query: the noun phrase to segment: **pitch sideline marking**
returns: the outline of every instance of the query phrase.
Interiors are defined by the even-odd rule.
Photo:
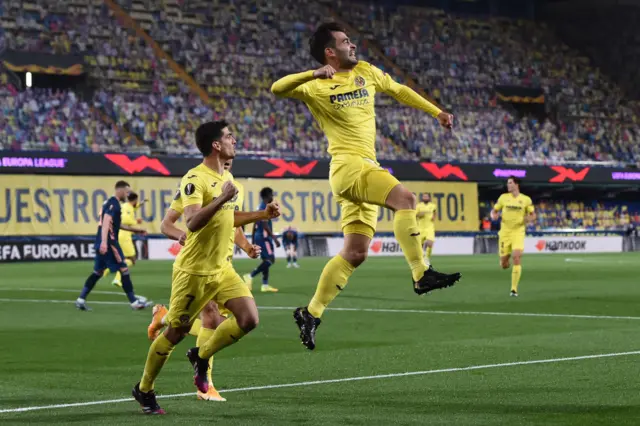
[[[638,316],[591,315],[571,314],[536,313],[518,312],[502,312],[480,311],[458,311],[436,310],[400,309],[358,308],[327,308],[327,310],[332,311],[361,312],[386,313],[406,313],[429,314],[460,315],[510,316],[560,318],[587,319],[604,319],[627,320],[640,320]],[[61,300],[27,299],[0,298],[0,302],[17,302],[71,304],[76,302],[73,300]],[[128,305],[130,302],[102,301],[89,301],[88,305]],[[261,310],[293,310],[297,307],[271,306],[257,306]]]
[[[221,393],[243,392],[318,385],[369,380],[373,380],[434,374],[460,372],[518,366],[555,363],[582,360],[596,359],[627,356],[634,355],[640,355],[640,351],[623,352],[599,354],[557,358],[490,364],[461,367],[399,373],[352,377],[337,379],[321,380],[272,385],[258,386],[220,390]],[[5,409],[0,410],[0,413],[13,413],[52,409],[111,404],[115,403],[135,401],[132,397],[116,399],[83,402],[42,406],[36,406]],[[161,395],[157,398],[168,399],[195,395],[195,393],[182,393],[178,394]]]
[[[75,293],[79,293],[79,290],[75,289],[62,289],[40,288],[0,288],[0,291],[6,291],[10,292],[15,291],[21,291],[44,292],[60,292]],[[105,291],[95,290],[90,293],[95,294],[100,294],[119,295],[126,296],[123,291],[118,292],[116,291]]]

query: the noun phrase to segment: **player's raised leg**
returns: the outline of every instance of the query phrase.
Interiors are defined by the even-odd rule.
[[[416,196],[385,170],[378,166],[366,165],[371,169],[368,173],[364,173],[355,187],[357,192],[355,196],[368,202],[385,206],[395,211],[393,227],[395,237],[402,249],[406,260],[411,270],[414,290],[417,294],[424,294],[436,289],[450,287],[461,278],[461,273],[447,274],[439,273],[426,264],[423,254],[421,240],[421,232],[417,224],[416,211]]]

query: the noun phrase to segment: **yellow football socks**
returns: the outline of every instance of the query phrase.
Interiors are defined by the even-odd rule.
[[[517,294],[518,289],[518,285],[521,277],[522,271],[522,266],[520,265],[513,265],[512,270],[512,279],[511,290],[516,292]]]
[[[199,330],[199,334],[197,335],[196,346],[200,347],[211,338],[215,334],[215,330],[207,328],[201,327]],[[212,373],[213,355],[209,359],[209,368],[207,372],[208,380],[209,384],[213,385],[212,378]],[[193,326],[192,329],[193,331]]]
[[[414,282],[419,281],[422,277],[427,269],[423,256],[423,251],[420,242],[420,231],[417,225],[415,208],[410,210],[400,210],[396,211],[393,224],[394,234],[403,251],[405,257],[411,269]]]
[[[140,384],[140,390],[143,392],[148,392],[154,389],[154,382],[163,366],[169,357],[175,346],[161,333],[150,346],[143,375]]]
[[[316,318],[320,318],[326,308],[331,302],[346,285],[355,268],[340,255],[335,255],[325,266],[320,277],[316,291],[312,299],[307,308],[310,314]]]
[[[237,324],[236,318],[232,317],[227,319],[221,323],[210,338],[199,347],[199,357],[203,359],[208,359],[220,350],[236,342],[246,334]]]
[[[429,246],[427,246],[426,252],[426,256],[429,263],[430,263],[431,258],[432,254],[433,247]]]
[[[203,328],[202,327],[202,323],[201,319],[197,318],[193,321],[193,323],[188,333],[190,335],[199,338],[200,334],[200,332]]]

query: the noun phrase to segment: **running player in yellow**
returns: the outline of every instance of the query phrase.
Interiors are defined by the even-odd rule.
[[[520,193],[520,180],[514,176],[507,179],[507,193],[501,195],[491,211],[491,216],[493,220],[497,220],[499,216],[499,212],[502,212],[501,227],[499,233],[499,248],[500,264],[503,269],[509,269],[509,264],[510,256],[513,257],[512,280],[510,296],[518,297],[518,286],[522,273],[521,258],[524,250],[525,232],[526,222],[531,222],[535,220],[534,206],[530,197]]]
[[[180,186],[181,197],[186,225],[188,230],[185,245],[174,262],[170,304],[165,331],[156,338],[149,349],[142,380],[132,389],[133,396],[140,404],[145,414],[165,414],[157,403],[154,388],[155,380],[174,348],[187,334],[193,322],[204,307],[212,300],[228,309],[234,315],[220,323],[209,339],[188,351],[187,356],[194,369],[194,383],[200,392],[208,393],[208,380],[209,358],[226,347],[236,342],[258,325],[258,311],[251,293],[240,276],[235,272],[228,256],[228,246],[236,227],[257,221],[278,217],[280,213],[278,204],[270,204],[263,212],[237,212],[233,203],[238,192],[232,181],[223,178],[224,164],[235,156],[236,141],[225,121],[207,122],[197,128],[195,141],[204,158],[202,163],[188,172],[182,179]]]
[[[211,301],[203,309],[200,315],[200,319],[195,319],[189,331],[190,335],[197,337],[197,343],[208,340],[215,330],[230,313],[223,307],[219,309],[215,302]],[[182,216],[183,210],[180,194],[179,188],[161,223],[161,232],[169,238],[177,241],[184,246],[186,239],[186,233],[175,225],[178,219]],[[229,258],[233,257],[234,248],[236,244],[252,258],[257,258],[260,254],[260,247],[252,244],[248,241],[241,227],[237,227],[234,234],[234,240],[230,240],[229,251]],[[169,310],[163,305],[159,304],[153,307],[152,321],[148,328],[148,337],[152,342],[166,325],[165,319]],[[210,366],[208,372],[209,389],[206,394],[197,390],[197,399],[222,402],[226,401],[215,388],[212,379],[212,372],[213,356],[209,360]],[[238,197],[234,203],[236,210],[242,210],[244,199],[244,187],[236,181],[232,181],[238,187]],[[228,180],[233,180],[230,170],[232,160],[224,164],[225,170],[223,176]]]
[[[141,206],[138,203],[138,195],[132,191],[127,196],[127,202],[122,204],[122,224],[129,226],[136,226],[142,222],[141,218],[136,219],[135,214],[136,210]],[[129,268],[136,264],[136,250],[132,238],[133,232],[123,230],[119,234],[118,240],[125,257],[125,262]],[[121,274],[118,270],[112,284],[121,288]]]
[[[375,233],[379,205],[395,210],[393,231],[411,269],[413,290],[418,294],[424,294],[432,290],[451,286],[460,279],[460,274],[447,275],[439,273],[425,264],[420,243],[420,233],[416,220],[416,197],[376,161],[375,139],[376,133],[374,99],[377,92],[387,93],[402,103],[422,110],[438,120],[443,127],[452,128],[453,116],[440,110],[408,87],[397,83],[389,76],[371,64],[356,59],[355,46],[341,27],[334,23],[326,23],[319,26],[309,42],[311,56],[324,66],[318,69],[286,76],[272,84],[271,92],[277,96],[297,99],[305,102],[327,137],[329,144],[328,151],[332,158],[329,177],[332,191],[341,206],[344,246],[340,253],[329,261],[322,272],[315,294],[307,307],[295,309],[294,317],[299,328],[301,341],[311,351],[315,346],[315,333],[324,310],[344,287],[355,269],[365,261],[370,243]]]
[[[425,253],[425,259],[427,264],[429,265],[431,261],[431,256],[435,240],[435,223],[436,205],[431,200],[430,194],[426,193],[422,193],[421,202],[417,205],[416,212],[418,226],[420,230],[421,244]]]

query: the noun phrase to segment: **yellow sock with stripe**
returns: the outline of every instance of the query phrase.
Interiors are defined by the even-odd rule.
[[[345,260],[342,256],[338,254],[329,261],[325,266],[321,274],[316,291],[307,308],[310,314],[316,318],[320,318],[326,308],[347,284],[349,278],[355,270],[354,266]]]
[[[423,251],[420,242],[420,231],[417,225],[415,208],[410,210],[399,210],[395,212],[393,227],[395,237],[402,249],[405,257],[411,269],[414,282],[419,280],[427,269],[423,255]]]
[[[206,360],[222,349],[236,342],[246,334],[238,325],[236,319],[233,317],[225,320],[221,324],[210,338],[199,347],[199,357]]]
[[[427,246],[426,253],[427,260],[427,264],[430,264],[430,262],[432,254],[433,247],[429,246]]]
[[[148,392],[154,389],[154,383],[161,370],[174,348],[174,345],[161,333],[150,346],[143,375],[140,384],[140,390],[143,392]]]
[[[196,346],[200,347],[207,341],[212,337],[215,332],[215,330],[207,328],[201,327],[199,330],[199,334],[197,335]],[[213,387],[212,374],[212,367],[214,355],[209,358],[209,367],[207,373],[209,385]]]
[[[114,281],[121,282],[121,272],[118,270],[114,279]],[[126,257],[125,262],[129,268],[130,267],[133,265],[133,261],[127,258]]]
[[[512,270],[512,279],[511,290],[517,292],[518,290],[518,285],[521,277],[522,271],[522,266],[520,265],[513,265]]]
[[[202,323],[201,319],[197,318],[193,321],[193,323],[188,333],[190,335],[198,338],[202,329]]]

